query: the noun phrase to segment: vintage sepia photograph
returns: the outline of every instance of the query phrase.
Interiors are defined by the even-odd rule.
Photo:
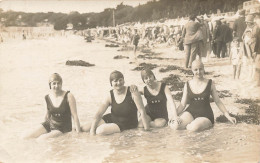
[[[0,163],[132,163],[260,163],[260,0],[0,0],[0,143]]]

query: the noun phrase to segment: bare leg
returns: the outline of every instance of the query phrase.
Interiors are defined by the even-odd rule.
[[[236,76],[237,74],[237,79],[241,78],[240,77],[241,67],[241,65],[237,65],[237,70],[236,74],[237,72]]]
[[[159,118],[155,119],[156,120],[150,122],[150,126],[154,128],[160,128],[165,126],[166,124],[166,120],[162,118]]]
[[[52,138],[57,137],[63,134],[61,131],[57,130],[52,130],[52,131],[46,134],[41,135],[37,140],[45,140],[49,138]]]
[[[121,132],[119,126],[117,124],[113,123],[105,123],[107,124],[103,124],[99,126],[96,130],[96,134],[101,135],[107,135],[115,133],[119,133]]]
[[[179,124],[176,122],[175,122],[172,124],[170,124],[170,127],[175,130],[182,130],[186,129],[186,126],[191,123],[194,119],[192,115],[188,112],[184,112],[180,117],[180,119],[183,121],[181,122],[183,123]]]
[[[88,123],[82,126],[81,129],[82,132],[89,132],[92,124],[92,122],[88,122]],[[101,119],[98,124],[97,127],[105,123],[106,122],[102,119]]]
[[[25,134],[26,135],[22,136],[23,139],[36,138],[42,135],[43,134],[49,133],[47,131],[43,126],[44,125],[39,125],[41,126],[37,126],[39,127],[30,132]]]
[[[144,126],[141,118],[138,123],[138,127],[140,128],[144,128]],[[150,125],[151,122],[151,120],[150,116],[147,115],[146,118],[146,119]]]
[[[209,128],[213,126],[213,125],[209,119],[205,117],[198,117],[189,124],[188,124],[186,128],[188,129],[186,130],[197,132],[197,131],[201,131]]]
[[[237,66],[235,65],[233,65],[233,78],[236,79]]]

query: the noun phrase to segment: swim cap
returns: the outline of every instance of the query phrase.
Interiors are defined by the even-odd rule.
[[[204,65],[199,57],[197,58],[192,62],[192,67],[191,65],[192,69],[195,65],[199,65],[203,67],[204,70]]]
[[[144,83],[144,77],[149,76],[153,75],[151,76],[155,77],[153,78],[156,79],[154,73],[149,69],[145,69],[141,71],[141,77]]]
[[[62,79],[60,75],[58,73],[54,73],[50,76],[49,81],[49,86],[51,90],[51,82],[56,81],[60,82],[61,83],[62,83]]]
[[[122,73],[116,70],[114,71],[110,74],[110,80],[109,78],[110,82],[110,83],[112,87],[112,82],[113,80],[123,78],[124,80],[124,77]]]

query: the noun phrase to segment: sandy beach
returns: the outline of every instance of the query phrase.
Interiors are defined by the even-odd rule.
[[[91,121],[100,102],[106,93],[111,89],[108,78],[110,73],[114,70],[119,70],[125,75],[126,85],[136,84],[140,88],[144,87],[139,70],[146,66],[154,66],[153,71],[158,80],[166,81],[171,89],[177,107],[180,101],[183,83],[192,78],[190,71],[183,68],[184,52],[176,50],[175,47],[167,47],[163,44],[159,44],[154,49],[141,48],[137,51],[138,57],[136,62],[132,63],[133,50],[122,50],[122,46],[116,47],[105,47],[109,42],[97,39],[88,44],[82,37],[75,35],[70,35],[66,37],[54,37],[43,40],[11,40],[0,44],[0,88],[1,92],[0,97],[1,112],[0,117],[1,140],[0,151],[0,162],[191,162],[240,162],[259,162],[260,144],[259,110],[260,100],[260,87],[254,87],[250,82],[233,80],[232,76],[233,70],[228,58],[211,58],[205,63],[206,77],[214,80],[221,99],[230,113],[237,116],[239,124],[232,125],[224,119],[220,117],[221,113],[214,103],[211,103],[216,121],[215,126],[209,130],[197,133],[189,133],[185,131],[174,132],[168,127],[160,129],[154,129],[150,132],[146,132],[140,129],[136,129],[105,137],[99,136],[91,137],[88,132],[77,134],[73,132],[47,142],[25,141],[18,138],[27,129],[41,123],[45,112],[44,95],[48,93],[48,76],[52,73],[56,72],[60,73],[64,80],[64,89],[72,92],[77,101],[78,113],[81,125]],[[94,65],[90,67],[66,65],[66,61],[82,60]],[[179,81],[174,83],[170,77],[174,77]],[[241,78],[247,73],[242,70]]]

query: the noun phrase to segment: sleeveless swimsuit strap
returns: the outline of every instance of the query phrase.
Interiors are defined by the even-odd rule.
[[[208,89],[212,90],[211,89],[212,79],[209,79],[208,83],[207,81],[207,85],[205,89],[200,93],[198,94],[201,94],[207,90]],[[187,80],[187,84],[188,92],[193,93],[191,94],[196,94],[192,92],[194,91],[191,90],[189,82]]]

